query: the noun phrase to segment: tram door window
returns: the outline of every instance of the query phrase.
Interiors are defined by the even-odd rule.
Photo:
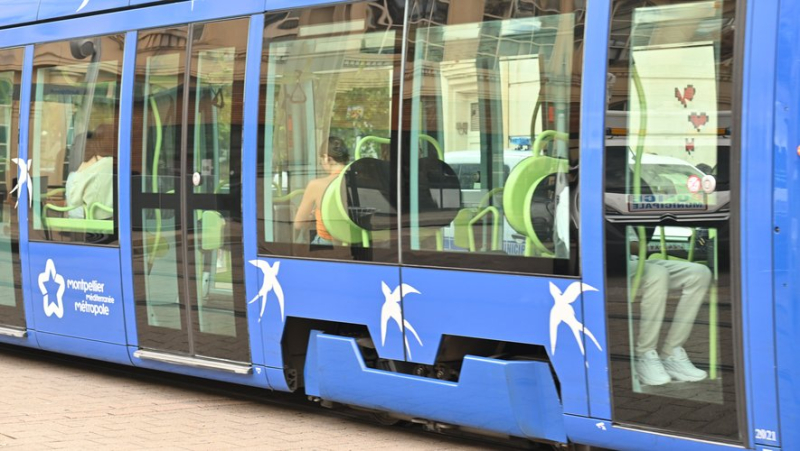
[[[412,2],[408,42],[410,66],[406,81],[403,166],[409,177],[403,236],[403,260],[415,264],[511,272],[573,275],[577,274],[577,212],[573,204],[577,189],[578,136],[585,2],[520,1],[446,1],[417,0]]]
[[[397,221],[397,172],[394,162],[394,113],[399,75],[403,13],[385,0],[328,6],[268,14],[265,27],[261,96],[262,108],[259,155],[259,249],[261,253],[320,258],[371,261],[398,261],[393,239]]]
[[[30,176],[33,188],[33,206],[30,223],[31,239],[35,240],[103,245],[117,245],[116,213],[116,163],[122,52],[124,47],[124,34],[39,44],[35,47],[33,77],[34,81],[30,128],[31,160]]]
[[[250,360],[243,275],[241,170],[243,93],[248,23],[247,18],[139,32],[137,51],[132,156],[134,268],[137,324],[140,344],[143,348],[245,362]]]
[[[737,301],[732,288],[731,260],[738,257],[732,248],[731,218],[735,188],[729,178],[735,171],[731,148],[731,128],[736,125],[734,71],[740,61],[735,46],[738,14],[735,1],[614,1],[609,50],[607,127],[605,167],[607,302],[614,421],[690,435],[738,442],[742,440],[741,369],[737,363],[736,317]]]
[[[2,202],[0,206],[0,327],[26,328],[21,286],[21,271],[19,249],[19,229],[17,212],[19,195],[18,180],[18,152],[21,68],[23,57],[23,48],[0,50],[0,194]]]

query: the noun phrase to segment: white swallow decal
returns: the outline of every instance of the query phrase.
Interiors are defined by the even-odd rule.
[[[282,321],[285,320],[284,305],[284,295],[280,284],[277,278],[280,262],[275,262],[271,267],[266,261],[260,260],[251,260],[250,263],[257,267],[262,271],[264,279],[262,286],[258,293],[248,304],[255,303],[260,297],[262,302],[260,311],[259,322],[263,316],[267,300],[267,296],[270,291],[274,291],[280,307]]]
[[[412,333],[420,345],[423,346],[421,339],[417,333],[408,321],[402,318],[402,308],[400,302],[408,293],[422,294],[411,285],[403,284],[391,291],[386,283],[382,281],[382,289],[385,299],[381,312],[381,345],[385,345],[387,326],[389,319],[395,320],[401,333],[406,329]],[[405,345],[409,360],[411,357],[411,352],[407,336],[403,333]]]
[[[18,181],[16,185],[9,194],[17,193],[17,201],[14,208],[18,208],[19,199],[24,185],[28,192],[29,207],[32,207],[32,186],[30,183],[30,176],[29,172],[31,164],[31,160],[30,159],[26,161],[18,158],[12,158],[13,162],[18,165]]]
[[[602,351],[602,349],[595,337],[584,325],[577,320],[575,311],[572,305],[581,293],[587,291],[596,291],[598,290],[586,284],[579,282],[574,282],[565,290],[563,294],[557,286],[551,282],[550,285],[550,292],[554,299],[554,305],[551,310],[550,315],[550,330],[551,354],[554,355],[556,351],[558,328],[562,322],[568,325],[571,329],[579,346],[581,353],[585,355],[584,347],[579,333],[582,332],[592,340],[598,349]]]
[[[64,313],[63,300],[63,296],[65,289],[65,281],[63,276],[57,274],[54,263],[52,259],[48,259],[46,263],[45,271],[38,276],[38,284],[43,297],[43,308],[47,318],[55,314],[58,318],[62,318]],[[49,280],[54,281],[58,286],[55,302],[51,302],[49,293],[45,284]]]
[[[89,1],[90,0],[83,0],[82,4],[80,6],[76,11],[76,13],[79,12],[88,5]]]

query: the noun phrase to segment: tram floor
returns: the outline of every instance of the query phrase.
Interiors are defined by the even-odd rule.
[[[22,449],[207,450],[235,449],[284,450],[351,450],[360,449],[462,450],[508,449],[489,443],[426,433],[411,427],[386,427],[355,418],[335,414],[325,409],[297,402],[282,394],[249,388],[103,363],[44,352],[24,350],[0,344],[0,410],[0,449]]]

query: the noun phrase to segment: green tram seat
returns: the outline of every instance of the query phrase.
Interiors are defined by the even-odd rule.
[[[48,203],[44,205],[42,215],[42,220],[45,230],[49,232],[54,231],[84,233],[92,233],[110,235],[114,234],[113,208],[96,202],[90,205],[74,206],[61,206]],[[77,209],[83,209],[84,218],[63,217],[64,214]],[[46,193],[45,197],[49,199],[65,193],[65,188],[57,188]],[[106,219],[96,219],[97,211],[101,211],[110,214],[112,218]],[[49,212],[59,213],[63,216],[50,216]]]
[[[531,156],[519,163],[510,173],[503,191],[503,210],[509,225],[518,233],[522,234],[526,239],[524,256],[538,256],[552,258],[553,254],[542,242],[535,230],[531,213],[531,205],[537,188],[542,181],[555,174],[566,174],[569,169],[568,160],[543,156]]]

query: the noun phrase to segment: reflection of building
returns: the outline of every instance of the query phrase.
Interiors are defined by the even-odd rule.
[[[34,83],[36,83],[32,105],[31,142],[34,154],[38,156],[34,164],[34,174],[38,177],[47,177],[49,186],[62,186],[70,170],[74,171],[83,162],[87,131],[91,132],[103,124],[112,125],[116,130],[118,94],[124,39],[124,35],[112,35],[107,37],[40,44],[35,47]],[[116,140],[112,144],[116,149]]]
[[[708,16],[697,13],[698,9],[695,3],[684,5],[692,8],[686,10],[691,16],[675,22],[668,27],[660,26],[657,34],[648,34],[644,28],[639,40],[630,34],[634,21],[634,15],[645,9],[657,10],[665,8],[661,6],[640,8],[637,2],[626,3],[622,2],[616,11],[610,34],[609,72],[616,76],[617,82],[610,85],[611,109],[625,108],[620,103],[626,98],[628,90],[627,82],[631,50],[628,39],[633,39],[637,45],[657,46],[672,42],[716,41],[718,47],[727,53],[720,54],[717,63],[721,66],[729,66],[733,58],[733,41],[734,35],[732,27],[722,27],[723,33],[719,35],[719,27],[700,26],[708,21]],[[722,111],[730,111],[732,102],[732,73],[728,71],[718,71],[718,109]],[[714,8],[713,13],[721,21],[723,17],[731,17],[736,7],[735,2],[718,2],[708,1],[709,7]],[[704,14],[703,9],[698,10]]]
[[[399,62],[397,52],[401,45],[401,29],[392,5],[386,0],[383,5],[363,3],[332,6],[271,14],[267,15],[264,47],[265,53],[262,74],[268,111],[263,120],[272,127],[273,165],[277,174],[291,174],[291,187],[295,189],[305,186],[309,179],[320,175],[308,170],[317,166],[319,146],[332,134],[343,138],[352,153],[359,139],[365,136],[390,137],[393,126],[391,119],[395,67]],[[365,151],[377,156],[381,149],[371,144]]]
[[[485,147],[525,149],[536,136],[544,130],[577,129],[582,38],[574,36],[574,24],[584,11],[565,3],[548,10],[538,2],[470,2],[455,0],[450,2],[426,2],[427,10],[416,10],[411,19],[410,38],[417,46],[414,69],[406,72],[406,85],[411,86],[416,81],[412,91],[406,90],[406,99],[418,95],[421,99],[422,129],[443,139],[445,152]],[[411,111],[405,111],[404,127],[413,127]]]

